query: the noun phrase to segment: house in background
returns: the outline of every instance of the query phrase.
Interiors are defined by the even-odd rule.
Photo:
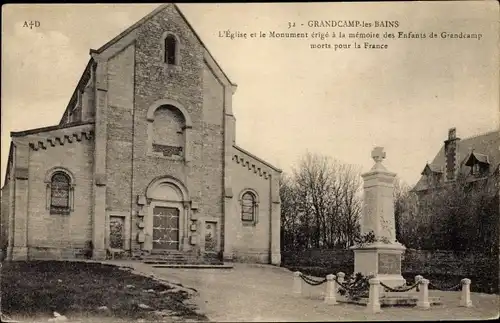
[[[420,197],[428,194],[432,194],[433,190],[444,186],[449,183],[454,183],[459,179],[463,179],[468,182],[472,182],[485,180],[499,174],[500,160],[500,131],[498,130],[475,136],[464,139],[459,139],[455,127],[448,130],[448,137],[432,162],[425,165],[421,174],[422,176],[413,189]]]
[[[448,137],[432,162],[427,164],[423,167],[422,176],[412,190],[411,208],[404,215],[414,219],[411,223],[415,223],[415,227],[410,230],[418,248],[464,251],[474,250],[491,254],[499,251],[498,239],[499,235],[500,198],[499,194],[500,172],[500,132],[497,130],[464,139],[458,138],[455,127],[448,131]]]
[[[8,259],[59,259],[89,256],[98,260],[117,252],[130,257],[168,257],[172,260],[200,261],[197,257],[214,254],[225,259],[280,264],[280,205],[279,188],[280,170],[236,145],[232,99],[236,86],[222,70],[176,5],[167,4],[161,6],[97,50],[90,50],[90,59],[74,91],[58,125],[10,133],[12,138],[2,195],[1,230],[1,246]]]

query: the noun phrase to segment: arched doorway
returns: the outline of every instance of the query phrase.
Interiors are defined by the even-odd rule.
[[[187,206],[189,200],[187,191],[181,182],[173,178],[168,177],[155,180],[148,187],[146,196],[150,201],[148,210],[147,231],[147,238],[145,248],[153,253],[162,253],[170,251],[183,250],[186,248],[187,236],[188,213],[189,209]]]

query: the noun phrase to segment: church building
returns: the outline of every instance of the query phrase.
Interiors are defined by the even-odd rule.
[[[168,4],[161,6],[97,50],[90,49],[90,59],[73,93],[58,125],[12,133],[7,169],[2,189],[1,246],[6,260],[92,258],[101,260],[116,254],[137,259],[153,255],[201,257],[211,255],[225,261],[241,261],[280,264],[280,203],[279,190],[280,170],[238,146],[235,141],[235,119],[232,108],[232,99],[237,87],[222,70],[176,5]]]

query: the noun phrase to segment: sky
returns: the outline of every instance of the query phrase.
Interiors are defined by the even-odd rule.
[[[456,127],[458,136],[464,138],[499,129],[499,116],[498,5],[496,1],[436,2],[331,3],[183,4],[178,5],[223,70],[238,87],[233,99],[233,111],[236,117],[236,141],[238,145],[289,173],[306,152],[329,156],[342,162],[357,165],[366,172],[372,167],[371,150],[376,146],[384,146],[387,156],[383,164],[410,185],[416,183],[426,162],[431,162],[446,138],[449,128]],[[89,59],[89,50],[98,48],[156,8],[159,4],[123,5],[10,5],[2,5],[1,182],[5,174],[11,132],[57,124]],[[220,32],[228,31],[241,33],[298,32],[337,32],[420,33],[482,33],[482,39],[370,39],[373,44],[388,44],[388,49],[311,49],[309,44],[345,44],[365,41],[339,38],[332,39],[236,38],[219,37]],[[399,21],[399,28],[319,28],[307,27],[310,20]],[[22,27],[28,21],[40,21],[40,27]],[[295,22],[296,27],[288,30],[288,22]]]

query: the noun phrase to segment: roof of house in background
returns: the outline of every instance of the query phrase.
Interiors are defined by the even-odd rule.
[[[500,164],[500,130],[497,130],[475,136],[459,140],[458,143],[458,156],[460,173],[463,174],[470,172],[470,167],[465,165],[471,156],[472,154],[478,161],[489,164],[492,170],[496,169]],[[441,172],[445,170],[445,160],[444,143],[441,148],[431,163],[426,165],[434,172]],[[428,187],[426,178],[423,175],[412,190],[418,191],[427,189]]]
[[[438,173],[443,173],[444,171],[443,167],[442,167],[432,164],[427,163],[424,169],[421,174],[422,175],[426,174],[430,169],[431,172]]]

